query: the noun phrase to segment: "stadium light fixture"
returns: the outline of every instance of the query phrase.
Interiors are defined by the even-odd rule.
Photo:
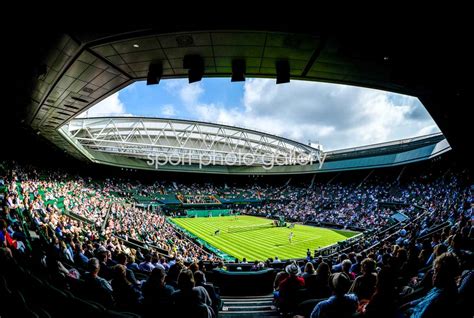
[[[189,83],[191,83],[199,81],[202,79],[204,72],[204,60],[198,55],[185,55],[183,61],[183,67],[184,69],[188,69],[188,75]]]
[[[232,61],[232,73],[231,82],[236,82],[245,81],[246,65],[245,60],[241,59],[237,59]]]
[[[151,63],[149,66],[149,68],[147,76],[147,85],[154,85],[159,83],[163,72],[162,62],[159,63]]]
[[[289,62],[286,60],[280,60],[276,62],[276,74],[277,78],[276,80],[276,84],[289,83],[290,81],[290,69]]]

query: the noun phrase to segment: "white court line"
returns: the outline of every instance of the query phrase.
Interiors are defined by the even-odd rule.
[[[274,247],[271,249],[274,249],[286,246],[292,246],[297,245],[301,243],[307,242],[308,241],[312,241],[320,238],[323,236],[315,236],[314,238],[308,239],[302,241],[298,241],[293,243],[288,243],[280,245],[280,246]]]

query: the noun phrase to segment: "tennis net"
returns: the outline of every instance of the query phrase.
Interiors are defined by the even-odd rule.
[[[248,231],[256,230],[274,227],[275,226],[274,223],[267,223],[265,224],[251,225],[243,226],[239,226],[229,227],[227,230],[228,233],[232,233]]]

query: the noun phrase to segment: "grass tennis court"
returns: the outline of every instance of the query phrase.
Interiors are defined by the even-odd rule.
[[[285,227],[274,227],[264,228],[228,233],[228,227],[234,227],[249,226],[263,224],[269,224],[273,220],[251,216],[223,216],[225,217],[181,218],[173,218],[171,221],[207,242],[227,254],[240,259],[244,257],[248,260],[264,260],[268,258],[277,256],[281,259],[300,258],[305,258],[308,247],[313,253],[314,249],[325,247],[344,240],[357,234],[357,232],[336,230],[302,225],[296,224],[294,228],[290,229]],[[289,240],[289,236],[291,232],[295,233],[290,244]],[[214,232],[220,228],[220,234],[214,236]]]

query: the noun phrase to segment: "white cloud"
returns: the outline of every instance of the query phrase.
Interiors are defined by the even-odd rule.
[[[127,114],[125,106],[119,98],[119,92],[117,92],[103,100],[88,110],[79,115],[78,117],[88,117],[109,116],[131,116],[131,114]]]
[[[180,96],[181,100],[186,104],[184,105],[193,105],[197,103],[199,98],[204,92],[204,90],[200,82],[195,82],[195,83],[183,85],[180,89]]]
[[[176,93],[177,89],[181,88],[187,81],[184,79],[177,79],[175,80],[167,80],[163,82],[164,87],[168,92],[172,93]]]
[[[176,115],[176,111],[173,105],[171,104],[166,104],[161,107],[161,114],[167,117],[173,116]]]
[[[294,139],[304,143],[318,141],[328,150],[358,146],[417,136],[440,131],[428,113],[416,98],[381,91],[349,86],[299,81],[293,81],[289,84],[275,85],[274,80],[258,79],[248,79],[244,85],[243,107],[219,105],[214,103],[202,103],[199,98],[206,93],[201,84],[191,85],[184,82],[174,86],[188,113],[195,119],[205,121],[223,123],[255,129]]]
[[[215,99],[212,91],[205,91],[206,84],[200,81],[189,85],[187,79],[163,81],[162,87],[177,101],[167,102],[163,105],[155,108],[157,117],[175,117],[227,124],[254,129],[282,136],[305,143],[309,141],[321,143],[326,150],[340,149],[423,135],[439,131],[437,125],[417,98],[375,90],[350,86],[300,81],[293,81],[289,84],[275,85],[274,80],[260,79],[248,79],[244,84],[243,97],[239,100],[234,98],[236,105],[224,105]],[[126,109],[117,92],[88,111],[88,116],[109,116],[126,115]],[[222,89],[227,88],[222,83]]]
[[[185,106],[195,105],[204,92],[201,82],[196,82],[188,85],[188,79],[179,79],[177,80],[173,80],[165,81],[164,86],[165,90],[169,92],[170,94],[179,98]]]

